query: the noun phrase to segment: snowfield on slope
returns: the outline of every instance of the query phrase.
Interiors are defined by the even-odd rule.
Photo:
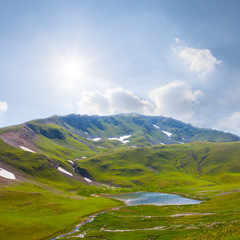
[[[73,175],[64,169],[60,167],[56,168],[59,169],[57,170],[63,173],[68,175],[73,176]]]
[[[102,139],[100,138],[96,138],[90,139],[92,138],[86,138],[89,140],[93,141],[97,142],[95,141],[100,141]]]
[[[124,135],[126,136],[121,136],[118,138],[114,137],[112,138],[108,138],[108,140],[116,140],[122,142],[124,144],[129,143],[127,142],[131,142],[129,140],[125,140],[131,137],[131,135]]]
[[[29,152],[35,153],[35,152],[26,147],[22,146],[20,146],[21,149]]]
[[[173,134],[167,131],[162,130],[162,132],[168,136],[170,138],[172,135]],[[156,129],[160,129],[160,127],[154,124],[153,123],[153,127],[158,128]]]
[[[0,175],[1,177],[9,179],[14,180],[16,179],[15,175],[9,171],[6,170],[2,168],[0,168]]]
[[[163,130],[162,132],[168,136],[170,138],[172,135],[172,133],[168,132]]]
[[[90,183],[93,181],[85,177],[84,178],[85,180]]]

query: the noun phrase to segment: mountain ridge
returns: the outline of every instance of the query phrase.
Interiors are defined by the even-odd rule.
[[[44,153],[49,152],[46,145],[58,148],[64,147],[66,149],[61,151],[69,152],[70,150],[83,151],[88,151],[90,156],[108,149],[132,147],[140,147],[170,144],[181,144],[198,141],[217,142],[225,142],[240,141],[240,137],[233,134],[211,129],[194,127],[191,124],[182,122],[174,119],[161,116],[148,116],[130,113],[131,114],[120,114],[108,116],[87,115],[71,114],[63,116],[59,116],[55,115],[47,118],[29,121],[21,124],[0,129],[0,138],[7,143],[19,149],[21,145],[40,153]],[[82,157],[80,153],[78,157]]]
[[[119,120],[126,119],[130,119],[137,124],[141,126],[147,123],[152,124],[151,126],[149,125],[145,126],[148,131],[150,127],[153,127],[161,129],[162,131],[173,130],[184,128],[188,128],[197,132],[199,130],[207,132],[209,131],[213,131],[218,134],[222,133],[223,134],[224,133],[230,137],[231,136],[234,141],[240,140],[240,137],[234,134],[230,133],[209,128],[202,128],[193,126],[192,124],[183,122],[184,121],[177,120],[171,117],[157,116],[148,116],[140,114],[134,113],[122,113],[124,114],[119,114],[106,116],[90,115],[70,114],[63,116],[57,116],[57,115],[47,118],[48,120],[56,118],[60,119],[61,122],[69,123],[69,119],[73,118],[74,119],[79,123],[79,119],[84,120],[84,118],[86,118],[94,120],[99,124],[98,127],[102,130],[104,130],[104,125],[102,125],[100,120],[106,121],[104,122],[107,123],[111,123],[111,121],[116,126],[121,123]],[[160,124],[161,126],[160,127],[155,124]],[[175,134],[179,134],[179,132],[175,132]],[[86,125],[85,127],[84,125],[86,131],[87,130]],[[84,128],[81,128],[81,130],[84,130]],[[73,127],[74,125],[69,124]],[[87,123],[89,124],[89,120]],[[190,133],[193,134],[195,133]]]

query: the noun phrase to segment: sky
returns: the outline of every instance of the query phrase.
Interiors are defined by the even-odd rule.
[[[171,117],[197,126],[222,130],[240,135],[240,5],[240,1],[234,0],[88,0],[0,0],[0,127],[18,124],[34,119],[73,113],[96,115],[108,115],[132,112],[141,114]]]

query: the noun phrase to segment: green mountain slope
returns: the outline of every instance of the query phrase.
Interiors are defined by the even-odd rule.
[[[14,173],[18,181],[23,182],[38,182],[45,183],[49,186],[62,188],[60,189],[80,187],[84,185],[85,181],[73,171],[70,163],[59,158],[49,157],[43,154],[33,153],[15,148],[7,144],[0,140],[0,163],[3,168],[7,167],[11,170],[9,171]],[[73,175],[65,174],[57,169],[63,169]],[[1,178],[2,182],[5,179]]]
[[[174,119],[158,116],[145,116],[137,114],[122,114],[111,116],[107,116],[103,117],[99,116],[92,116],[71,114],[66,116],[60,117],[56,116],[49,119],[50,120],[73,131],[86,137],[89,135],[92,137],[99,137],[104,139],[126,135],[131,135],[129,145],[133,144],[144,146],[149,145],[177,143],[182,143],[196,141],[227,142],[230,141],[239,141],[240,139],[238,136],[232,134],[214,130],[197,128],[190,125]]]
[[[46,155],[37,153],[33,153],[13,147],[0,140],[0,234],[0,239],[25,240],[31,239],[35,240],[46,239],[50,239],[51,237],[71,230],[73,226],[84,220],[85,216],[120,205],[120,203],[116,201],[104,198],[85,197],[79,196],[78,192],[82,189],[83,195],[91,195],[85,193],[83,189],[102,189],[101,185],[98,186],[85,180],[73,170],[71,163],[64,159],[50,156],[52,153]],[[5,174],[1,174],[7,171],[14,175],[15,179],[10,178]],[[59,171],[59,168],[64,171]]]
[[[232,134],[214,130],[197,128],[190,125],[171,118],[149,116],[145,116],[137,114],[123,114],[103,117],[71,114],[66,116],[55,116],[45,119],[41,119],[32,121],[16,126],[0,129],[0,137],[7,143],[18,148],[25,147],[33,151],[44,154],[50,157],[54,157],[71,160],[94,155],[100,153],[112,151],[112,149],[145,146],[172,144],[182,144],[195,141],[222,142],[240,141],[240,137]]]
[[[230,143],[215,143],[198,142],[181,145],[155,146],[148,148],[137,148],[125,150],[118,150],[112,153],[100,155],[78,161],[78,167],[82,170],[82,174],[87,173],[89,177],[98,181],[121,186],[136,187],[138,186],[150,189],[157,189],[175,186],[206,185],[230,183],[240,182],[240,163],[239,159],[240,153],[240,142]]]

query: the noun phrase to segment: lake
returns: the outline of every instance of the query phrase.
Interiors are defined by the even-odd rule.
[[[174,194],[161,193],[153,192],[138,192],[134,193],[126,193],[122,194],[108,195],[107,197],[113,198],[118,200],[123,201],[128,205],[130,206],[139,205],[182,205],[193,204],[197,204],[201,203],[201,201],[184,197]]]
[[[174,194],[161,193],[153,192],[136,192],[134,193],[115,194],[109,195],[104,196],[107,197],[112,198],[125,202],[128,206],[141,205],[182,205],[193,204],[197,204],[201,203],[201,201],[188,198],[184,197]],[[78,232],[80,227],[94,220],[94,218],[104,213],[116,210],[125,206],[121,206],[114,209],[107,210],[105,211],[88,216],[88,219],[81,223],[76,226],[75,229],[70,232],[51,239],[52,240],[54,240],[62,238],[67,236],[73,233]],[[84,238],[86,232],[79,235],[80,238]]]

